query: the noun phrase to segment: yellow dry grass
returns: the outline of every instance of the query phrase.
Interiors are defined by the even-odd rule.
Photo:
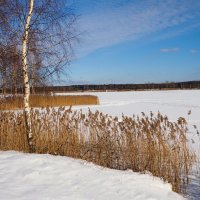
[[[46,106],[55,107],[63,106],[78,105],[95,105],[99,104],[99,100],[97,96],[91,95],[62,95],[58,96],[44,95],[31,95],[30,98],[30,106],[33,107],[48,107]],[[4,97],[0,98],[0,110],[9,110],[22,109],[23,107],[23,97],[21,96],[11,96],[9,97]]]
[[[35,153],[47,153],[55,155],[60,155],[83,159],[105,167],[117,169],[121,170],[130,169],[136,172],[144,173],[149,170],[154,176],[160,177],[164,180],[172,184],[174,191],[180,192],[182,185],[188,183],[188,178],[196,158],[194,152],[192,152],[188,145],[187,132],[187,123],[184,118],[179,118],[177,123],[169,121],[167,117],[160,114],[155,115],[152,113],[148,116],[144,114],[142,117],[135,116],[131,117],[123,116],[121,120],[116,117],[109,116],[98,111],[85,113],[81,111],[75,111],[61,107],[58,109],[53,108],[31,109],[32,130],[33,132]],[[0,111],[0,150],[14,150],[27,152],[28,148],[25,134],[26,132],[23,112]]]

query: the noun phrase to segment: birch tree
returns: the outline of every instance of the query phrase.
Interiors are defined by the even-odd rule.
[[[26,128],[26,134],[30,152],[34,152],[34,140],[31,128],[31,117],[29,100],[30,94],[30,88],[31,84],[34,85],[33,80],[39,79],[42,80],[47,80],[52,77],[59,76],[65,67],[68,66],[73,55],[73,44],[77,42],[78,34],[76,27],[77,16],[75,15],[71,6],[67,0],[0,0],[0,46],[4,46],[8,44],[15,44],[21,58],[21,67],[23,74],[24,102],[24,112]]]
[[[30,23],[32,16],[33,12],[34,0],[29,0],[30,3],[29,8],[28,14],[26,18],[26,22],[24,32],[22,39],[22,64],[23,74],[24,92],[24,112],[26,127],[26,132],[27,140],[29,145],[29,149],[30,153],[34,152],[33,139],[33,137],[31,127],[31,122],[30,103],[30,87],[28,74],[27,57],[27,50],[28,38],[30,27]]]

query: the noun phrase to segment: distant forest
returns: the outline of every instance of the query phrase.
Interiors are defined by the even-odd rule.
[[[149,90],[166,90],[187,89],[200,89],[200,81],[190,81],[186,82],[176,82],[156,83],[135,84],[116,84],[92,85],[80,85],[60,86],[54,86],[36,87],[32,89],[32,93],[41,93],[62,92],[72,92],[93,91],[129,91],[134,90],[132,91]],[[1,94],[2,93],[12,93],[14,92],[10,89],[3,89],[5,90],[0,89]],[[22,93],[23,88],[18,88],[16,93]]]

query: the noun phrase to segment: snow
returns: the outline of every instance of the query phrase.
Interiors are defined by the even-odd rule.
[[[186,117],[192,123],[198,123],[200,126],[200,90],[170,90],[168,91],[142,91],[120,92],[93,92],[75,93],[80,95],[83,94],[89,94],[98,96],[100,100],[100,105],[90,106],[91,109],[94,110],[98,109],[105,113],[108,113],[112,115],[117,115],[119,118],[123,112],[126,115],[131,116],[134,114],[139,114],[142,112],[148,113],[152,110],[155,114],[159,111],[164,114],[168,115],[171,120],[176,121],[179,116]],[[76,106],[76,109],[82,108],[85,109],[89,106]],[[192,111],[192,115],[188,118],[187,114],[190,109]],[[66,93],[69,95],[72,93]]]
[[[99,110],[105,113],[109,114],[113,116],[118,116],[119,120],[122,115],[122,113],[128,116],[139,115],[143,112],[147,114],[151,111],[155,114],[159,112],[164,115],[168,116],[169,120],[173,121],[177,121],[178,117],[183,117],[187,120],[189,129],[188,135],[191,142],[191,138],[196,143],[191,143],[191,147],[200,155],[200,137],[196,133],[196,131],[193,127],[195,124],[200,132],[200,90],[167,90],[165,91],[141,91],[119,92],[92,92],[76,93],[76,95],[87,94],[99,96],[100,104],[101,105],[89,106],[92,111]],[[86,113],[88,109],[88,106],[74,106],[73,109],[81,109]],[[192,110],[191,111],[191,115],[188,115],[188,111]],[[71,93],[67,93],[67,95],[75,95]]]
[[[172,192],[170,184],[165,183],[158,178],[145,174],[140,174],[129,171],[120,171],[102,168],[86,162],[65,157],[45,155],[24,154],[15,152],[0,152],[0,199],[5,200],[33,200],[31,199],[48,200],[59,199],[75,200],[106,199],[104,200],[121,199],[126,200],[130,199],[139,200],[164,200],[183,199],[179,194]],[[148,114],[151,110],[154,113],[160,112],[167,115],[171,121],[176,121],[180,116],[185,117],[189,124],[189,130],[188,135],[195,140],[195,144],[191,143],[191,147],[195,149],[198,155],[200,155],[200,139],[197,135],[192,125],[196,124],[200,131],[200,90],[176,90],[174,91],[149,91],[127,92],[105,92],[75,93],[78,94],[88,94],[97,95],[100,100],[100,105],[90,106],[91,111],[99,110],[110,115],[121,117],[122,113],[129,116],[136,115],[140,115],[142,111]],[[193,180],[187,189],[191,199],[200,199],[200,180],[192,176]],[[88,106],[74,106],[73,109],[83,109],[84,113],[88,111]],[[188,110],[191,110],[192,114],[188,116]]]
[[[180,200],[184,198],[179,195],[171,191],[171,184],[165,183],[159,179],[147,174],[142,174],[134,173],[131,171],[120,171],[99,167],[87,162],[70,158],[64,157],[47,155],[27,154],[10,151],[6,152],[0,152],[0,199],[5,200],[33,200],[37,199],[42,200],[52,200],[56,199],[61,200],[101,200],[99,199],[108,200],[127,200],[131,199],[138,200]]]
[[[196,125],[200,133],[200,90],[167,90],[165,91],[139,91],[117,92],[91,92],[75,93],[77,95],[94,95],[98,96],[100,101],[100,105],[89,106],[92,111],[99,110],[106,114],[109,114],[113,116],[117,116],[120,120],[122,113],[128,116],[137,115],[141,115],[141,112],[148,114],[152,111],[155,114],[159,112],[164,115],[168,116],[169,120],[173,121],[177,121],[178,117],[183,117],[187,120],[189,129],[188,136],[190,140],[190,144],[192,149],[194,149],[200,158],[200,136],[196,134],[197,132],[193,127],[193,125]],[[72,108],[76,110],[82,109],[86,113],[88,109],[88,106],[75,106]],[[74,95],[74,93],[61,93],[57,93],[57,95],[61,95],[65,94],[70,95]],[[191,115],[187,115],[189,111],[191,111]],[[195,143],[191,143],[192,139]]]
[[[200,133],[200,90],[167,90],[165,91],[140,91],[118,92],[90,92],[78,93],[81,94],[90,94],[98,96],[100,100],[100,105],[94,106],[90,106],[91,111],[99,110],[110,115],[115,116],[121,117],[123,113],[128,116],[137,115],[141,115],[141,111],[147,114],[149,114],[151,110],[154,113],[160,112],[162,114],[168,116],[169,120],[173,121],[177,121],[178,117],[183,117],[187,120],[188,124],[188,136],[190,144],[191,150],[192,148],[200,159],[200,136],[193,127],[195,124]],[[187,187],[187,192],[191,200],[200,200],[200,177],[196,175],[192,175],[190,184]],[[83,111],[87,112],[88,106],[77,106],[72,109],[83,109]],[[191,111],[191,115],[188,115],[188,111],[192,110]],[[199,170],[200,163],[198,167]],[[191,142],[194,141],[195,143]],[[196,168],[193,169],[196,170]]]

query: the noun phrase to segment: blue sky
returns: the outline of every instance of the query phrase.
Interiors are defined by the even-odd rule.
[[[65,82],[69,84],[99,84],[122,83],[139,83],[156,82],[177,81],[200,80],[200,0],[97,0],[73,0],[76,12],[80,15],[79,24],[79,28],[82,33],[80,44],[75,47],[76,58],[72,62],[68,72],[70,77]]]

